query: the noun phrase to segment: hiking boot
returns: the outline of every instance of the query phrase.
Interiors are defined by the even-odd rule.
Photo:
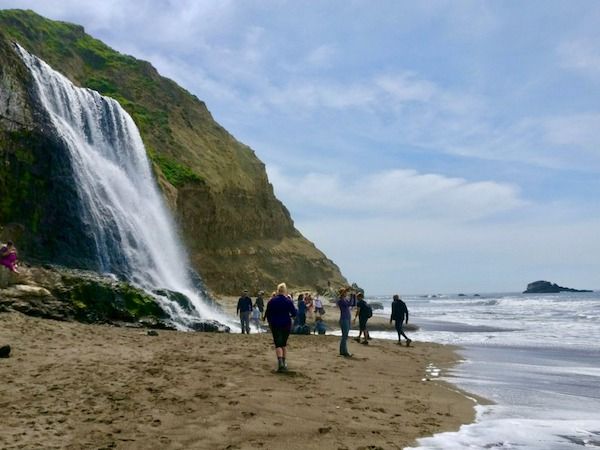
[[[409,347],[412,341],[411,339],[407,339],[406,344],[407,347]]]
[[[364,340],[360,343],[363,345],[369,345],[369,342],[366,340]]]

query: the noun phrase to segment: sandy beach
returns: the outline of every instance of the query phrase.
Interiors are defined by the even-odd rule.
[[[325,449],[403,448],[418,437],[456,428],[473,420],[473,402],[448,385],[437,381],[423,381],[427,364],[434,364],[443,370],[456,360],[451,348],[433,344],[418,344],[411,348],[401,347],[391,342],[374,340],[370,346],[350,344],[355,357],[347,359],[337,356],[338,338],[333,336],[291,336],[289,343],[289,374],[277,374],[270,333],[246,335],[160,331],[158,336],[148,336],[146,330],[38,319],[15,313],[2,313],[0,317],[0,343],[12,345],[12,357],[0,360],[0,448],[129,449]]]

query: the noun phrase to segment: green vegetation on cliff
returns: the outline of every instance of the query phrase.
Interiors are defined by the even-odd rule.
[[[53,294],[61,300],[70,303],[74,308],[76,319],[90,322],[107,321],[124,321],[131,322],[145,318],[164,319],[168,316],[158,305],[153,297],[127,283],[121,282],[113,282],[95,277],[84,278],[76,276],[62,276],[61,287],[53,290]]]
[[[279,281],[286,281],[290,287],[339,285],[347,283],[337,266],[297,231],[285,206],[275,197],[263,164],[249,147],[239,142],[214,120],[203,102],[172,81],[163,77],[148,63],[117,52],[98,40],[86,34],[81,26],[46,19],[31,11],[15,10],[0,10],[0,44],[3,49],[9,48],[3,35],[15,41],[62,73],[79,86],[91,88],[118,101],[128,112],[136,123],[145,144],[160,186],[177,220],[193,264],[211,289],[219,293],[238,293],[243,286],[252,289],[272,289]],[[30,233],[37,226],[32,217],[26,231]],[[5,209],[12,209],[21,197],[16,196]],[[40,214],[47,217],[49,212],[46,206]],[[6,56],[0,53],[0,64],[4,64]],[[31,189],[30,179],[23,190]],[[0,175],[11,177],[15,173],[11,172]],[[50,243],[56,236],[47,236]],[[6,218],[0,216],[0,226]]]

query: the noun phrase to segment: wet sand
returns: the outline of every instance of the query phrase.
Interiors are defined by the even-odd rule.
[[[0,344],[12,345],[12,357],[0,360],[0,448],[125,449],[397,449],[413,443],[416,438],[447,430],[453,430],[474,419],[473,402],[449,385],[438,381],[424,381],[427,366],[433,364],[443,371],[454,363],[456,357],[450,347],[420,342],[409,348],[382,340],[373,340],[369,346],[349,343],[354,358],[338,357],[339,338],[332,336],[290,336],[288,351],[289,374],[278,374],[270,333],[243,335],[159,331],[159,336],[148,336],[145,330],[37,319],[14,313],[2,313],[0,317]]]

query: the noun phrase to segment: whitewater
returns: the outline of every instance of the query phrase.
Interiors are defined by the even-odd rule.
[[[116,274],[151,293],[170,314],[176,325],[182,329],[199,318],[217,320],[223,323],[232,321],[226,315],[211,307],[194,286],[190,273],[189,259],[177,235],[176,228],[154,178],[142,139],[133,120],[117,101],[89,89],[76,87],[73,83],[46,63],[17,45],[17,50],[32,75],[37,96],[47,114],[56,133],[69,150],[78,194],[83,205],[82,220],[94,240],[98,271]],[[159,289],[180,292],[189,298],[196,310],[186,311],[178,304],[155,292]]]
[[[587,293],[532,294],[490,294],[477,296],[440,295],[426,297],[418,296],[403,296],[410,311],[410,321],[420,327],[417,332],[407,333],[415,342],[428,341],[460,346],[461,363],[445,374],[434,368],[424,375],[424,380],[439,378],[452,383],[467,391],[493,401],[492,405],[478,405],[476,423],[462,426],[459,431],[440,434],[419,440],[412,450],[439,449],[515,449],[564,450],[600,447],[600,292]],[[375,312],[389,318],[391,296],[368,299],[384,303],[384,310]],[[395,333],[373,332],[374,337],[396,339]]]

